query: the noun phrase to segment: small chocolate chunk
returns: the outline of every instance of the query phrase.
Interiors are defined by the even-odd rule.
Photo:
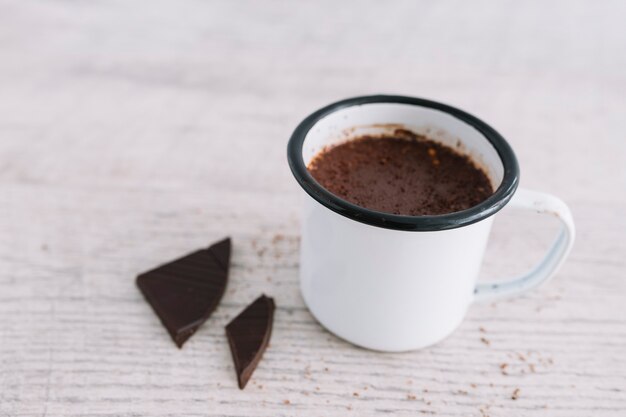
[[[234,363],[240,389],[244,389],[253,372],[256,368],[267,346],[271,336],[275,306],[273,299],[263,295],[258,298],[236,317],[226,326],[226,331]]]
[[[226,238],[206,249],[202,249],[137,276],[137,284],[146,299],[152,307],[176,344],[180,348],[209,317],[216,308],[224,293],[228,277],[231,246],[230,238]]]

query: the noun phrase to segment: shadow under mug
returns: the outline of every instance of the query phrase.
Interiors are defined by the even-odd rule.
[[[553,276],[570,251],[576,233],[570,211],[560,199],[540,192],[518,189],[519,169],[515,155],[505,139],[488,125],[474,116],[444,104],[418,98],[380,95],[352,98],[334,103],[311,114],[293,132],[288,145],[288,161],[293,174],[306,194],[302,224],[300,263],[300,284],[304,301],[315,318],[332,333],[358,346],[381,351],[407,351],[432,345],[452,333],[462,321],[471,302],[518,294],[536,287]],[[306,167],[313,157],[324,148],[363,134],[381,134],[400,127],[426,136],[466,153],[485,170],[495,189],[494,194],[479,204],[466,210],[442,215],[424,216],[404,216],[374,211],[352,204],[330,193],[312,178]],[[525,275],[496,283],[476,284],[494,214],[506,205],[556,216],[562,225],[556,241],[541,262]]]

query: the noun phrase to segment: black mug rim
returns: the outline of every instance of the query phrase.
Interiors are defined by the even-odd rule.
[[[402,231],[437,231],[457,228],[475,223],[493,215],[505,206],[513,195],[519,183],[519,168],[516,156],[507,141],[494,129],[485,122],[470,114],[459,109],[442,103],[420,98],[392,95],[373,95],[350,98],[335,102],[316,111],[308,116],[296,127],[288,143],[287,152],[289,166],[297,182],[312,198],[329,209],[347,218],[373,226]],[[504,175],[501,183],[493,194],[485,200],[469,209],[440,215],[408,216],[375,211],[351,203],[333,194],[320,185],[311,175],[305,165],[302,153],[304,141],[311,128],[323,118],[339,110],[349,107],[375,103],[397,103],[429,108],[444,112],[474,127],[492,144],[499,156],[504,168]]]

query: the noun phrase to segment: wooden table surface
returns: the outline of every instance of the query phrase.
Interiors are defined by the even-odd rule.
[[[626,39],[624,2],[567,1],[491,2],[244,2],[0,1],[0,416],[363,416],[370,415],[521,416],[626,416]],[[511,142],[521,163],[522,186],[554,193],[570,204],[579,232],[570,258],[551,283],[524,297],[473,306],[461,327],[449,339],[428,349],[404,354],[382,354],[356,348],[324,331],[305,309],[298,288],[299,221],[301,194],[286,165],[286,143],[294,126],[312,110],[340,98],[379,92],[427,97],[461,107],[488,121]],[[228,291],[216,312],[180,351],[176,348],[134,284],[136,274],[228,235],[233,237],[234,250]],[[504,211],[497,219],[482,273],[483,280],[519,273],[541,257],[556,229],[551,220]],[[245,391],[238,389],[223,326],[262,291],[273,296],[278,306],[271,345]]]

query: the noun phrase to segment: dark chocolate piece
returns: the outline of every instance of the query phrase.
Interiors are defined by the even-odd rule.
[[[271,336],[275,306],[273,299],[263,295],[258,298],[236,317],[226,326],[226,331],[234,363],[240,389],[244,389],[253,372],[256,368],[267,346]]]
[[[154,310],[176,344],[180,348],[209,317],[216,308],[224,293],[228,277],[231,246],[230,238],[226,238],[206,249],[202,249],[137,276],[137,285]]]

